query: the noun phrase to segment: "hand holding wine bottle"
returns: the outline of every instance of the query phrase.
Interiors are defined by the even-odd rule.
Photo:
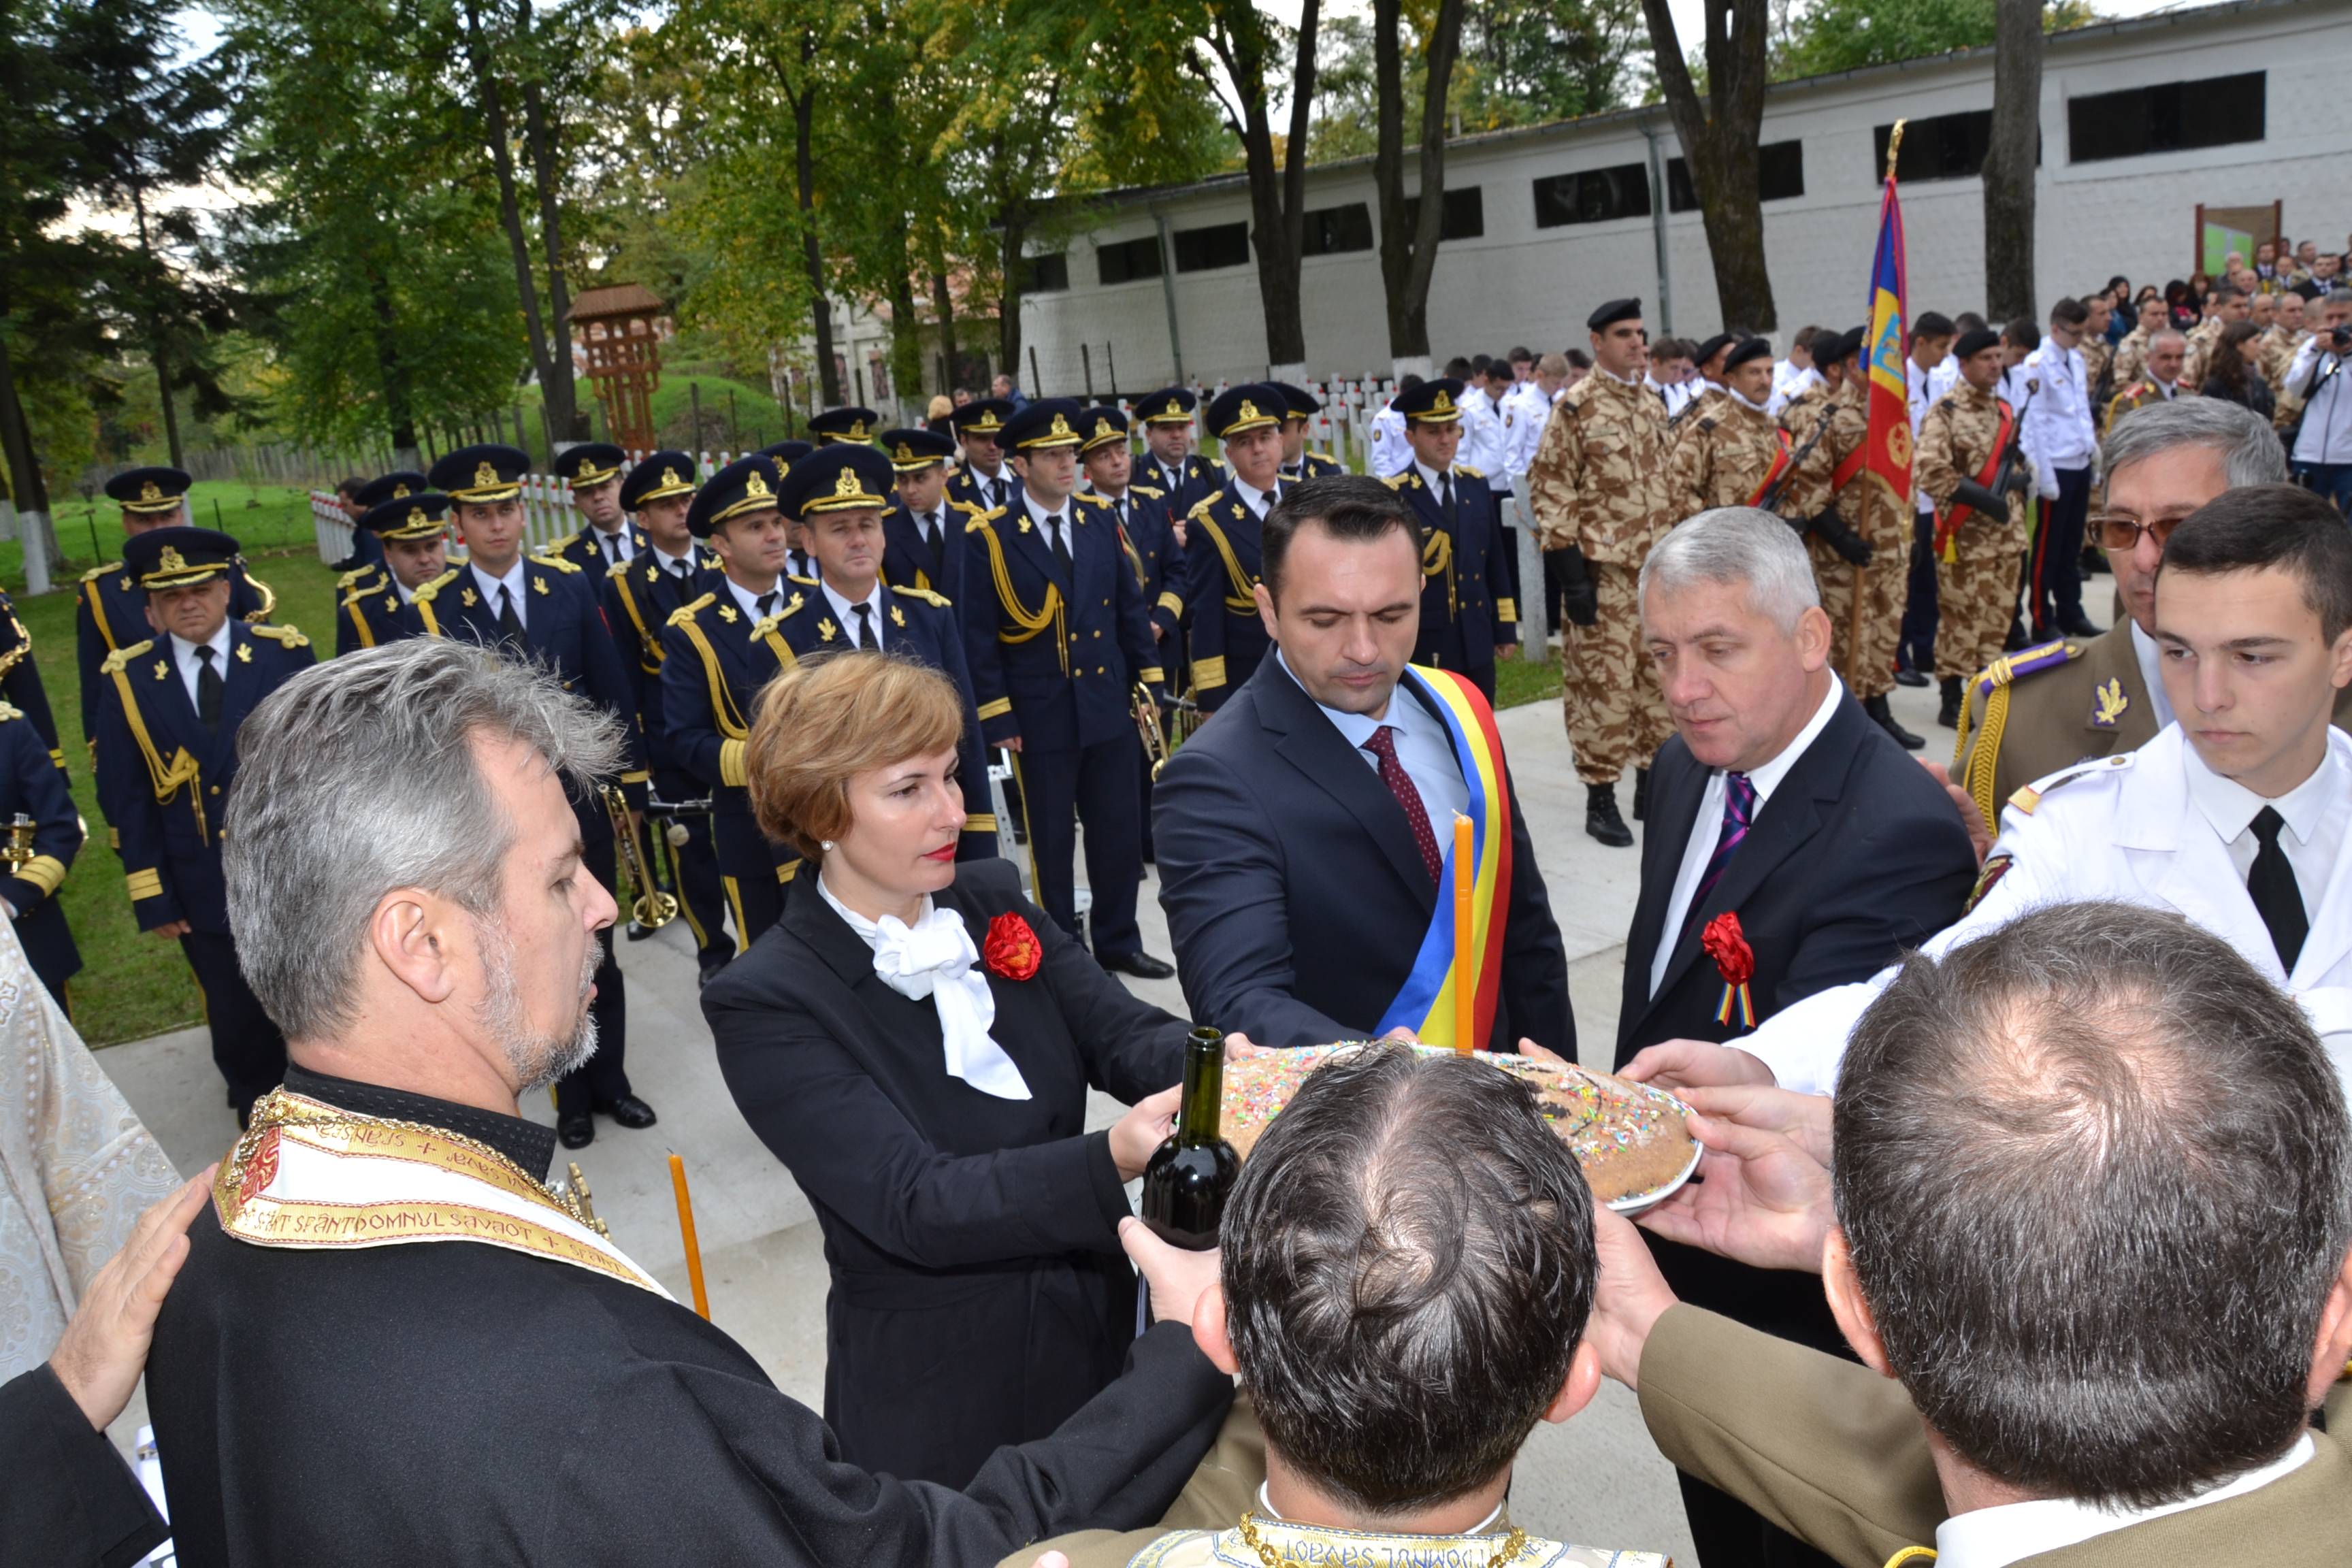
[[[1156,1237],[1176,1247],[1195,1251],[1214,1249],[1225,1201],[1238,1175],[1240,1158],[1219,1133],[1225,1043],[1215,1029],[1203,1026],[1191,1031],[1186,1043],[1181,1112],[1173,1133],[1153,1152],[1143,1173],[1142,1219]]]

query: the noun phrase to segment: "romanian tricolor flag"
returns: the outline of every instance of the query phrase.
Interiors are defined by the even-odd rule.
[[[1904,237],[1894,167],[1903,127],[1898,122],[1890,139],[1879,236],[1874,265],[1865,358],[1868,368],[1868,429],[1865,444],[1867,471],[1877,478],[1897,506],[1907,510],[1912,484],[1913,434],[1909,419],[1906,335],[1907,317]]]
[[[1499,996],[1500,971],[1511,894],[1513,827],[1503,753],[1490,705],[1468,678],[1450,670],[1408,666],[1402,678],[1429,698],[1444,721],[1469,791],[1468,814],[1472,824],[1473,1048],[1485,1048],[1491,1038]],[[1456,870],[1453,835],[1439,833],[1444,854],[1435,910],[1406,982],[1372,1032],[1381,1037],[1402,1026],[1423,1044],[1458,1049],[1455,996],[1454,888]],[[1391,700],[1411,700],[1401,693]]]

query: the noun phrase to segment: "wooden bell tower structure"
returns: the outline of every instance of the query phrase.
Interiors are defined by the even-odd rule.
[[[587,290],[574,299],[569,320],[585,356],[586,374],[604,409],[610,439],[633,454],[653,450],[656,441],[651,399],[659,381],[657,321],[668,312],[659,296],[635,283]]]

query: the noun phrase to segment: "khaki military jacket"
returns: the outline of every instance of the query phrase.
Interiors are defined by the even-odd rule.
[[[1961,380],[1931,408],[1922,420],[1914,468],[1916,488],[1934,503],[1939,519],[1950,509],[1954,491],[1962,479],[1977,479],[1992,454],[2000,433],[2002,400]],[[2006,518],[1994,519],[1973,511],[1958,530],[1955,540],[1961,553],[1976,556],[2013,553],[2025,546],[2025,497],[2011,492]]]
[[[1830,506],[1833,493],[1839,516],[1850,527],[1858,527],[1865,487],[1858,470],[1842,490],[1832,490],[1837,470],[1867,438],[1867,407],[1865,397],[1851,381],[1833,392],[1818,383],[1784,405],[1779,423],[1790,438],[1792,452],[1811,444],[1783,491],[1780,514],[1795,521],[1816,517]],[[1907,521],[1900,505],[1885,508],[1898,529]],[[1825,417],[1830,423],[1816,440],[1812,437]]]
[[[2212,352],[2226,324],[2218,315],[2200,322],[2187,333],[2187,348],[2179,384],[2192,391],[2202,386]]]
[[[2116,348],[2104,339],[2085,336],[2077,348],[2084,362],[2084,386],[2095,397],[2103,377],[2107,374]]]
[[[1716,508],[1747,505],[1764,481],[1780,450],[1780,430],[1770,416],[1725,395],[1713,406],[1675,426],[1672,459],[1673,489],[1679,509],[1678,519]]]
[[[1653,544],[1682,517],[1673,491],[1666,416],[1662,403],[1638,382],[1629,384],[1598,369],[1562,394],[1547,424],[1528,472],[1529,500],[1546,551],[1579,545],[1589,561],[1638,567]]]
[[[2116,345],[2114,366],[2114,384],[2118,389],[2138,378],[2144,369],[2148,347],[2148,335],[2144,329],[2136,326]]]
[[[1683,1304],[1669,1310],[1652,1329],[1641,1360],[1639,1398],[1648,1429],[1664,1456],[1683,1470],[1724,1490],[1850,1568],[1878,1568],[1906,1547],[1929,1545],[1947,1511],[1920,1417],[1901,1385],[1862,1366]],[[2352,1536],[2352,1455],[2325,1434],[2314,1434],[2314,1458],[2298,1469],[2252,1492],[2134,1524],[2081,1542],[2021,1559],[2016,1568],[2149,1568],[2153,1564],[2251,1563],[2268,1568],[2333,1568],[2346,1561]],[[2352,1384],[2339,1382],[2327,1404],[2331,1427],[2340,1434],[2352,1416]]]
[[[2163,396],[2153,381],[2143,377],[2123,387],[2111,401],[2105,414],[2105,428],[2112,430],[2115,421],[2135,409],[2155,403],[2172,400]],[[2196,396],[2195,389],[2184,380],[2175,385],[2174,398]]]
[[[2291,332],[2274,324],[2260,341],[2259,371],[2275,395],[2283,393],[2285,374],[2301,347],[2313,334],[2306,329]]]

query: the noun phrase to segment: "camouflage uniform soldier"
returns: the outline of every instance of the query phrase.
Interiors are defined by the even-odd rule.
[[[2134,409],[2155,403],[2168,402],[2182,395],[2193,395],[2194,390],[2178,380],[2186,350],[2184,335],[2168,327],[2152,335],[2140,375],[2119,390],[2105,411],[2105,428],[2111,430],[2117,420]]]
[[[2021,462],[2011,479],[2013,492],[2002,495],[1991,489],[2013,411],[1995,392],[2003,370],[2000,336],[1985,328],[1962,335],[1955,348],[1962,378],[1924,418],[1914,468],[1917,487],[1937,508],[1939,630],[1936,659],[1941,689],[1940,724],[1957,729],[1966,681],[2003,654],[2006,637],[2016,609],[2021,558],[2026,544],[2023,500],[2016,491],[2032,489],[2030,466]]]
[[[2113,368],[2113,384],[2118,391],[2130,385],[2143,375],[2151,342],[2158,333],[2172,330],[2168,310],[2161,298],[2149,298],[2138,306],[2137,323],[2116,346]]]
[[[1906,588],[1905,571],[1910,542],[1904,504],[1865,509],[1861,476],[1867,429],[1867,402],[1859,354],[1865,328],[1841,334],[1824,333],[1816,340],[1815,363],[1824,380],[1789,400],[1780,420],[1798,457],[1781,490],[1777,510],[1805,532],[1823,608],[1832,623],[1832,662],[1870,717],[1906,749],[1920,750],[1926,741],[1900,726],[1888,706]],[[1857,574],[1864,580],[1859,658],[1849,650]]]
[[[1722,367],[1723,391],[1675,426],[1672,451],[1672,479],[1678,520],[1714,508],[1757,505],[1784,463],[1786,447],[1773,420],[1763,411],[1773,365],[1769,341],[1752,337],[1728,350]]]
[[[1528,472],[1530,503],[1563,603],[1563,701],[1566,727],[1588,795],[1587,832],[1603,844],[1624,847],[1633,842],[1614,802],[1615,783],[1627,764],[1636,767],[1635,817],[1643,815],[1648,762],[1673,731],[1658,679],[1643,641],[1635,581],[1649,549],[1681,515],[1672,489],[1666,418],[1661,402],[1642,386],[1646,345],[1638,299],[1606,303],[1588,318],[1597,372],[1566,391],[1550,415]]]
[[[2312,335],[2306,326],[2304,297],[2292,292],[2277,296],[2273,307],[2273,322],[2262,342],[2260,369],[2264,381],[2275,392],[2284,387],[2284,376],[2304,342]]]

